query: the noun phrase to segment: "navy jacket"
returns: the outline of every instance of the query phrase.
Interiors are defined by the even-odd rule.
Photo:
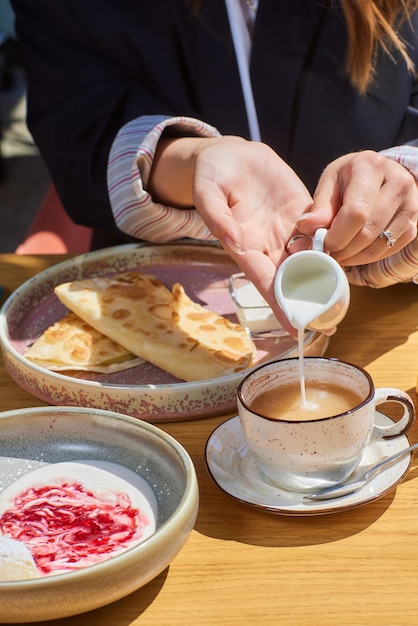
[[[47,165],[66,209],[74,220],[100,230],[121,234],[115,226],[109,205],[106,183],[106,164],[111,143],[122,125],[141,115],[187,115],[199,118],[217,127],[221,132],[248,137],[248,124],[224,0],[203,0],[199,18],[193,16],[185,0],[11,0],[17,16],[16,31],[25,51],[28,77],[28,125]],[[260,0],[253,41],[251,76],[263,141],[271,145],[295,170],[312,192],[324,166],[339,155],[361,149],[379,150],[418,138],[418,100],[414,79],[399,56],[381,55],[375,81],[367,97],[360,96],[352,88],[344,72],[346,32],[338,1],[328,3],[323,0]],[[411,27],[405,23],[403,34],[412,58],[418,64],[418,15]]]

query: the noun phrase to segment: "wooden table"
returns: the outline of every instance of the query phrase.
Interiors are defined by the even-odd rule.
[[[223,626],[235,624],[298,626],[308,625],[397,626],[416,623],[418,614],[418,460],[413,460],[410,472],[402,484],[378,501],[337,514],[311,517],[288,517],[269,514],[240,503],[225,495],[211,480],[206,469],[204,455],[205,444],[212,430],[228,416],[159,425],[184,445],[194,460],[200,485],[201,505],[195,528],[183,549],[166,570],[146,586],[120,601],[87,614],[47,623],[74,626],[183,625],[200,626],[216,624]],[[377,386],[394,386],[409,392],[414,399],[418,367],[418,286],[400,285],[382,290],[352,288],[352,303],[348,314],[331,343],[327,354],[355,362],[369,370]],[[0,283],[4,288],[3,298],[26,279],[63,258],[0,255]],[[40,401],[26,393],[13,382],[1,364],[0,379],[0,410],[41,405]],[[418,442],[418,421],[410,433],[411,442]]]

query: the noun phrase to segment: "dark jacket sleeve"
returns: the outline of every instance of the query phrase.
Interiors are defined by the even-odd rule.
[[[154,0],[103,2],[99,0],[12,0],[16,16],[16,33],[24,49],[28,80],[28,126],[48,167],[64,206],[74,221],[94,228],[123,236],[115,225],[109,203],[106,181],[107,160],[111,144],[119,129],[127,122],[142,115],[151,114],[171,115],[176,112],[170,106],[170,92],[182,93],[179,87],[184,80],[167,61],[167,72],[160,80],[164,80],[164,90],[154,81],[151,85],[153,65],[160,66],[163,59],[150,59],[146,52],[151,41],[154,52],[160,41],[175,50],[175,41],[168,42],[177,36],[171,19],[161,19],[161,2]],[[189,104],[185,100],[183,114],[191,113]],[[125,15],[130,15],[130,23],[128,27]],[[145,26],[141,15],[147,15]]]

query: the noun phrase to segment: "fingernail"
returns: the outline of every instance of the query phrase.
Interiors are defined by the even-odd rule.
[[[302,215],[296,220],[296,224],[300,224],[298,223],[305,221],[310,215],[310,213],[306,213]]]
[[[231,239],[227,234],[224,238],[224,242],[231,251],[238,255],[242,255],[244,254],[240,243]]]

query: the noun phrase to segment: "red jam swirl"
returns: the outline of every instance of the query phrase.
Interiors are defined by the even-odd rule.
[[[44,574],[77,569],[91,565],[103,560],[128,547],[133,541],[140,540],[149,522],[145,514],[138,509],[133,507],[128,494],[111,492],[98,494],[84,488],[81,484],[62,481],[57,484],[27,489],[14,499],[12,507],[0,516],[0,528],[3,535],[24,542],[31,552],[39,571]]]

